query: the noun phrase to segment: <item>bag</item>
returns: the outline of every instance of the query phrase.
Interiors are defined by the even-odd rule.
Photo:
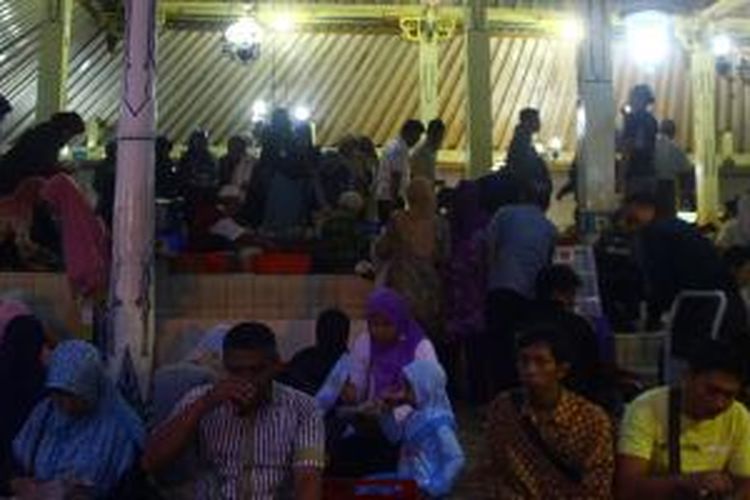
[[[568,462],[565,458],[560,455],[546,443],[536,427],[527,416],[522,415],[523,395],[518,389],[511,392],[511,400],[521,420],[521,427],[526,436],[531,442],[554,467],[568,480],[579,485],[583,480],[583,473],[578,467]]]
[[[667,444],[668,452],[668,470],[670,475],[681,475],[681,452],[679,440],[681,429],[681,422],[680,418],[681,406],[681,388],[676,386],[669,389],[668,406],[668,440]]]

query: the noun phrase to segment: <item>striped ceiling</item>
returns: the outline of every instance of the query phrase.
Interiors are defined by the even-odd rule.
[[[257,98],[292,107],[301,104],[311,107],[321,143],[330,145],[347,132],[368,134],[380,145],[395,134],[403,120],[418,115],[418,46],[395,36],[380,34],[333,34],[303,33],[275,36],[264,45],[261,59],[249,65],[241,65],[221,55],[221,34],[217,32],[162,29],[159,36],[158,129],[178,141],[184,141],[192,128],[200,126],[210,130],[213,142],[222,143],[232,134],[245,132],[249,128],[250,108]],[[502,150],[510,139],[518,110],[527,106],[540,107],[544,124],[542,141],[561,136],[566,149],[573,149],[576,94],[574,46],[555,39],[531,39],[496,37],[491,41],[491,68],[495,147]],[[0,0],[0,89],[16,107],[4,129],[8,141],[32,123],[36,88],[36,57],[43,0]],[[76,7],[68,85],[69,109],[77,110],[88,120],[99,118],[111,124],[116,122],[120,82],[121,52],[109,53],[104,35],[84,10]],[[623,103],[629,87],[640,82],[652,83],[657,93],[656,115],[677,119],[681,141],[689,142],[691,118],[690,89],[686,57],[677,49],[668,64],[649,74],[635,67],[619,42],[614,45],[616,102]],[[459,35],[442,46],[440,66],[440,115],[448,124],[445,149],[462,150],[466,142],[465,89],[463,39]],[[750,91],[739,81],[731,85],[721,82],[717,94],[719,130],[731,129],[736,133],[735,144],[739,151],[750,151]],[[502,3],[530,7],[559,2],[520,0]]]

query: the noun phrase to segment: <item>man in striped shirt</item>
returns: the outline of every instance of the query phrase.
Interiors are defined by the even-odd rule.
[[[324,464],[324,430],[321,416],[313,399],[284,385],[272,381],[278,369],[279,359],[274,333],[266,326],[258,323],[244,323],[236,326],[228,332],[223,345],[224,363],[228,376],[214,385],[206,385],[193,389],[178,403],[171,418],[157,429],[146,448],[143,459],[143,468],[150,473],[166,467],[194,443],[205,469],[198,478],[196,499],[246,500],[272,500],[276,499],[317,500],[321,495],[321,474]]]

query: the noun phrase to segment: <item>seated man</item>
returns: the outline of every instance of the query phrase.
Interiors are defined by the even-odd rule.
[[[544,323],[554,325],[560,329],[570,357],[570,373],[565,385],[575,392],[598,404],[605,403],[601,397],[603,390],[600,369],[599,348],[594,330],[588,320],[575,312],[576,291],[582,286],[582,281],[571,267],[564,265],[551,265],[541,270],[536,279],[536,300],[531,317],[534,322]]]
[[[623,499],[709,498],[733,498],[750,499],[750,417],[743,405],[735,400],[742,386],[744,372],[742,360],[722,344],[710,340],[690,358],[690,369],[679,388],[659,387],[645,393],[631,403],[627,410],[622,424],[617,456],[616,489],[617,497]]]
[[[223,360],[228,376],[213,385],[204,385],[189,392],[177,406],[171,419],[156,430],[146,448],[142,463],[146,472],[155,472],[169,465],[191,444],[196,444],[200,460],[207,469],[198,481],[195,499],[224,498],[248,498],[269,500],[277,498],[319,499],[321,495],[321,472],[324,465],[324,432],[322,419],[312,398],[272,380],[278,371],[279,359],[274,333],[266,326],[258,323],[246,323],[235,326],[228,332],[223,344]]]
[[[502,394],[489,406],[487,429],[492,470],[489,475],[494,479],[494,499],[605,499],[611,497],[611,486],[614,462],[612,429],[609,418],[599,407],[564,389],[562,382],[569,369],[560,339],[560,333],[550,328],[537,327],[524,332],[518,342],[518,369],[522,389]]]

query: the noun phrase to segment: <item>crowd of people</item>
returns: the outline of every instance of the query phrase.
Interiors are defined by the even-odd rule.
[[[679,186],[690,165],[674,143],[675,125],[667,120],[660,127],[650,111],[655,97],[646,86],[633,89],[619,139],[624,201],[595,247],[604,313],[594,316],[576,308],[583,281],[573,268],[553,262],[560,235],[547,215],[553,190],[549,169],[533,142],[542,125],[538,110],[522,109],[503,170],[437,193],[437,155],[446,128],[442,122],[407,121],[379,157],[370,139],[347,136],[332,152],[316,149],[310,124],[294,121],[281,109],[249,139],[233,136],[222,159],[214,158],[206,131],[195,131],[179,161],[173,162],[169,140],[156,141],[156,192],[171,211],[165,229],[184,231],[190,251],[234,250],[308,238],[314,226],[320,269],[352,273],[359,262],[368,260],[374,287],[367,299],[364,331],[352,332],[352,319],[337,308],[320,312],[314,345],[282,361],[273,330],[260,321],[212,327],[182,361],[155,370],[149,404],[139,407],[124,399],[107,374],[94,345],[51,335],[45,321],[19,300],[0,299],[0,381],[20,381],[0,384],[0,494],[29,498],[195,498],[320,499],[325,488],[347,485],[342,479],[367,479],[374,492],[395,480],[415,483],[424,498],[446,498],[466,474],[485,483],[484,498],[750,498],[750,416],[742,403],[749,330],[747,310],[750,261],[747,198],[740,198],[736,217],[715,244],[696,227],[676,217]],[[99,257],[107,236],[89,222],[66,228],[64,220],[81,221],[81,205],[56,154],[83,127],[78,115],[64,113],[28,131],[0,161],[0,191],[19,215],[31,191],[62,216],[62,251],[76,270],[73,280],[82,291],[106,281],[106,257]],[[679,384],[647,390],[627,386],[608,346],[613,331],[659,330],[681,291],[720,291],[727,302],[715,339],[707,339],[705,310],[697,310],[681,335],[680,353],[689,363]],[[112,145],[97,170],[98,213],[111,225],[116,150]],[[464,429],[453,410],[456,403],[484,409],[485,429]],[[461,435],[482,433],[482,464],[470,472]],[[34,213],[11,228],[26,227],[20,240],[43,246],[34,236]]]

